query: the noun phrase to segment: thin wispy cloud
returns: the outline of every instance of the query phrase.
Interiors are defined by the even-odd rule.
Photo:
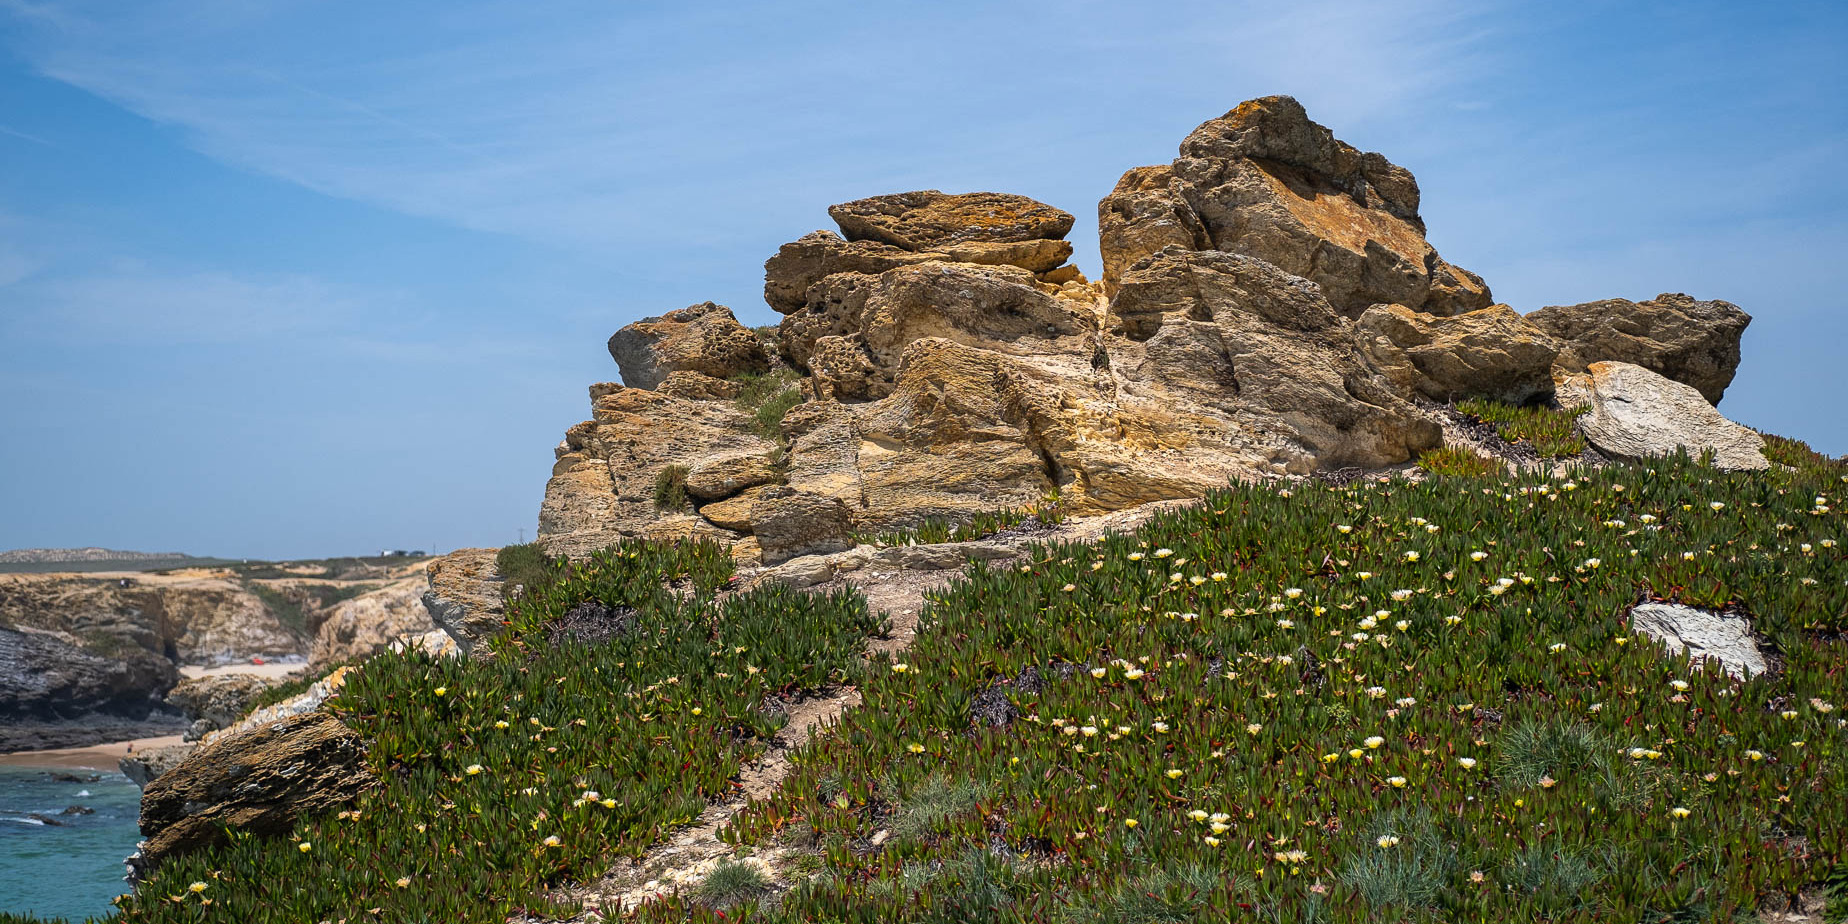
[[[670,17],[628,5],[582,4],[567,15],[534,16],[522,7],[355,8],[351,17],[315,4],[314,22],[342,21],[346,41],[299,41],[303,6],[181,3],[45,4],[37,12],[55,23],[29,53],[40,71],[182,130],[189,143],[210,156],[319,191],[476,229],[599,251],[658,242],[668,222],[682,235],[727,237],[748,215],[684,214],[686,207],[718,200],[776,209],[806,190],[860,180],[869,187],[908,172],[932,186],[954,178],[917,167],[960,155],[972,163],[1077,159],[1074,134],[1051,123],[1046,102],[1065,104],[1071,67],[1106,71],[1117,91],[1096,100],[1099,121],[1115,118],[1141,95],[1182,92],[1202,98],[1197,122],[1237,102],[1240,86],[1319,99],[1325,116],[1359,125],[1461,80],[1481,65],[1470,52],[1479,7],[1433,1],[1392,8],[1349,0],[1301,4],[1179,5],[1155,26],[1170,61],[1119,48],[1094,15],[1048,17],[1020,8],[957,4],[918,8],[920,28],[895,33],[877,19],[856,28],[856,7],[833,4],[750,6]],[[974,100],[968,119],[918,121],[919,99]],[[857,47],[880,80],[869,85],[839,67],[843,49]],[[1209,55],[1225,87],[1202,87],[1187,77]],[[868,141],[894,156],[866,159],[861,145]],[[762,40],[742,44],[724,39],[756,33]]]
[[[181,344],[229,344],[323,335],[373,323],[405,307],[399,299],[370,292],[355,291],[307,276],[248,277],[221,272],[173,274],[137,267],[127,267],[115,272],[53,279],[14,294],[12,309],[0,321],[0,330],[20,339],[138,344],[153,346]]]

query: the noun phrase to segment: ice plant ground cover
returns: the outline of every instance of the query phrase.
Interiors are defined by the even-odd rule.
[[[824,859],[773,908],[733,907],[727,920],[830,921],[1342,921],[1419,920],[1746,921],[1842,878],[1848,793],[1848,567],[1841,467],[1730,476],[1679,460],[1545,477],[1446,478],[1348,487],[1242,485],[1102,543],[1041,546],[1027,565],[978,568],[935,597],[902,671],[876,671],[836,735],[814,743],[778,795],[745,811],[726,835],[742,845],[812,844]],[[1749,613],[1777,670],[1739,683],[1714,664],[1690,664],[1630,629],[1624,614],[1644,594]],[[902,823],[949,785],[978,794],[958,813],[934,812],[927,832]],[[717,920],[688,900],[645,910],[644,920]]]
[[[1546,475],[1235,486],[1120,537],[1034,547],[1025,562],[974,568],[931,599],[915,642],[898,661],[861,662],[864,638],[879,628],[859,597],[762,589],[715,599],[731,568],[717,546],[623,546],[570,569],[513,602],[509,631],[489,663],[388,655],[366,663],[337,702],[343,718],[368,737],[381,786],[348,811],[304,823],[284,839],[247,839],[168,863],[118,915],[132,921],[494,921],[570,914],[542,902],[547,887],[597,876],[613,861],[637,854],[721,794],[777,723],[760,707],[767,693],[856,682],[864,703],[796,756],[796,772],[721,833],[742,852],[773,845],[799,852],[775,890],[690,891],[641,908],[642,921],[1379,921],[1383,920],[1742,921],[1843,880],[1848,810],[1848,568],[1841,465],[1796,455],[1797,469],[1725,476],[1685,459]],[[1626,610],[1645,595],[1749,615],[1774,670],[1741,683],[1713,664],[1691,664],[1629,628]],[[553,644],[561,618],[589,599],[626,627],[601,645]]]
[[[349,810],[307,822],[283,839],[236,838],[224,848],[170,860],[115,916],[124,921],[312,922],[326,920],[501,922],[518,911],[549,912],[540,895],[548,884],[600,874],[618,856],[633,855],[728,791],[742,761],[756,754],[782,720],[762,708],[766,695],[852,681],[863,663],[858,653],[878,622],[858,596],[804,594],[773,587],[713,599],[732,571],[729,554],[717,545],[662,546],[638,544],[606,550],[510,605],[511,632],[498,640],[493,661],[435,660],[421,655],[385,654],[364,663],[336,700],[339,715],[370,741],[369,761],[382,783]],[[623,627],[596,647],[549,641],[546,626],[586,599],[604,604]]]

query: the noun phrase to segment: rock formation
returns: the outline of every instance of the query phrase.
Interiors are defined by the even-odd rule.
[[[139,873],[154,869],[165,857],[222,841],[227,826],[261,835],[285,834],[297,818],[348,803],[373,782],[364,765],[365,745],[361,737],[325,712],[311,712],[216,738],[146,785],[141,806],[141,832],[146,839],[132,864]]]
[[[281,681],[253,674],[232,673],[210,675],[184,680],[167,694],[167,702],[182,711],[192,723],[185,736],[186,741],[197,740],[211,732],[230,727],[246,714],[257,697]]]
[[[580,556],[622,537],[708,538],[729,542],[739,559],[769,564],[850,549],[853,534],[1052,501],[1082,514],[1201,494],[1234,478],[1407,463],[1443,439],[1435,404],[1476,397],[1514,403],[1551,400],[1558,381],[1602,360],[1622,358],[1717,396],[1734,369],[1745,316],[1730,305],[1674,297],[1546,309],[1526,318],[1494,301],[1482,279],[1443,260],[1426,239],[1416,181],[1408,170],[1342,143],[1287,96],[1249,101],[1192,132],[1171,164],[1130,169],[1098,207],[1104,276],[1094,285],[1068,263],[1071,215],[1023,196],[926,190],[854,200],[828,209],[840,232],[816,231],[782,247],[765,265],[765,302],[783,316],[771,350],[727,310],[710,304],[631,324],[610,340],[625,383],[591,386],[592,418],[566,431],[540,513],[540,538],[550,552]],[[788,381],[781,405],[763,401],[764,380]]]
[[[430,562],[427,571],[428,589],[421,596],[421,602],[436,625],[453,639],[460,652],[466,656],[474,656],[477,643],[498,632],[503,627],[504,607],[496,564],[496,549],[461,549]]]
[[[309,652],[309,670],[317,672],[340,663],[361,660],[391,645],[426,633],[432,629],[431,617],[421,601],[425,579],[420,576],[401,580],[336,604],[321,617]]]
[[[1249,101],[1196,129],[1182,144],[1179,157],[1169,166],[1135,168],[1098,207],[1106,286],[1113,286],[1135,261],[1166,246],[1243,253],[1319,284],[1335,309],[1351,319],[1375,304],[1397,304],[1440,316],[1488,307],[1493,299],[1480,277],[1444,262],[1425,238],[1425,225],[1418,212],[1420,190],[1412,174],[1375,153],[1362,152],[1334,138],[1330,130],[1312,121],[1296,100],[1279,96]]]
[[[1740,363],[1740,339],[1752,318],[1736,306],[1724,301],[1698,301],[1684,294],[1668,293],[1641,303],[1612,299],[1569,306],[1547,306],[1528,314],[1526,320],[1560,342],[1559,369],[1566,373],[1584,372],[1592,362],[1609,361],[1638,365],[1697,389],[1709,403],[1718,404]]]

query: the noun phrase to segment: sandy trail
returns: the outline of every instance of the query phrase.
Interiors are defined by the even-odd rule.
[[[27,751],[0,754],[0,765],[72,769],[87,769],[102,772],[118,772],[118,761],[131,753],[183,743],[180,734],[95,745],[84,747]]]

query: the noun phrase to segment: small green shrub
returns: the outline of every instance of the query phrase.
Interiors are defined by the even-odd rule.
[[[503,599],[510,600],[518,596],[529,588],[535,588],[550,582],[556,575],[562,564],[562,559],[556,559],[548,555],[538,542],[501,547],[496,554],[496,568],[502,579],[501,592]]]
[[[1500,474],[1506,470],[1504,464],[1498,460],[1482,456],[1469,449],[1461,447],[1446,446],[1421,453],[1418,465],[1432,475],[1455,477],[1485,477]]]
[[[1340,868],[1339,879],[1359,892],[1370,906],[1379,910],[1428,907],[1437,903],[1457,865],[1457,853],[1427,811],[1392,809],[1372,816]]]
[[[799,385],[800,377],[795,371],[784,368],[765,373],[748,373],[733,378],[741,387],[734,404],[751,418],[757,435],[782,445],[788,442],[781,425],[788,411],[803,401]]]
[[[1541,406],[1518,406],[1477,399],[1469,399],[1458,403],[1457,408],[1495,426],[1501,436],[1511,442],[1528,441],[1542,458],[1571,458],[1583,453],[1586,447],[1576,428],[1576,421],[1581,412],[1555,410]]]
[[[931,775],[914,787],[901,803],[892,825],[893,834],[905,838],[923,838],[938,833],[945,823],[974,809],[987,795],[988,790],[980,781],[967,779],[953,780],[941,775]]]
[[[770,881],[756,865],[728,860],[719,863],[700,884],[695,891],[695,896],[698,901],[711,908],[724,909],[761,896],[770,889]]]
[[[1826,477],[1848,474],[1848,458],[1832,458],[1815,451],[1806,442],[1759,431],[1765,440],[1764,456],[1775,464],[1788,466],[1808,474]]]
[[[689,469],[686,465],[670,464],[657,471],[654,482],[652,496],[653,504],[657,510],[683,510],[690,504],[685,485]]]

